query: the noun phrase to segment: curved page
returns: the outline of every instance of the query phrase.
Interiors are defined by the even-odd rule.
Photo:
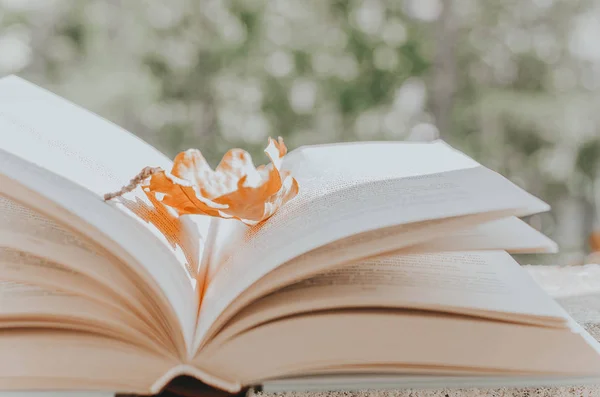
[[[157,299],[162,300],[165,311],[173,313],[176,318],[170,323],[182,333],[183,340],[189,345],[192,338],[197,307],[197,301],[190,276],[180,255],[153,224],[140,221],[102,200],[101,194],[118,189],[145,166],[160,166],[168,169],[171,163],[166,157],[139,139],[110,123],[39,88],[16,77],[0,79],[0,192],[44,213],[81,232],[104,247],[132,268],[147,285],[158,287]]]
[[[567,328],[568,317],[557,303],[544,293],[531,277],[506,252],[482,251],[478,252],[456,252],[382,256],[339,268],[310,278],[282,289],[251,304],[235,316],[209,345],[220,344],[249,329],[274,320],[303,313],[363,307],[368,308],[388,308],[424,310],[459,314],[518,323]]]
[[[441,163],[437,168],[429,166],[429,161],[439,155],[440,147],[447,151],[454,151],[446,145],[428,144],[436,150],[423,152],[420,162],[410,164],[411,172],[417,172],[416,164],[423,164],[424,174],[416,175],[406,172],[399,166],[395,175],[382,161],[378,167],[384,171],[381,177],[355,177],[349,164],[356,162],[350,157],[342,157],[331,162],[347,164],[348,178],[343,171],[335,171],[335,175],[320,178],[308,172],[297,174],[301,193],[264,224],[251,228],[235,226],[236,232],[218,252],[217,264],[212,263],[211,268],[217,267],[205,293],[200,311],[195,346],[199,346],[220,314],[245,290],[256,281],[280,265],[308,251],[356,234],[378,229],[432,220],[501,211],[506,211],[505,216],[545,211],[548,206],[498,174],[478,164],[459,162]],[[310,149],[306,149],[300,156],[309,154]]]
[[[8,391],[39,390],[111,390],[125,393],[150,394],[154,382],[177,364],[176,360],[170,359],[129,344],[93,334],[56,330],[3,330],[0,340],[0,349],[2,356],[0,363],[0,389]]]
[[[577,329],[540,327],[433,313],[386,310],[354,310],[297,316],[272,322],[245,332],[222,346],[207,350],[199,366],[209,366],[214,374],[225,379],[236,379],[243,385],[260,383],[267,379],[273,379],[301,374],[317,374],[345,366],[372,366],[372,372],[378,373],[380,365],[394,366],[396,374],[409,373],[412,368],[419,367],[427,374],[430,367],[434,374],[441,368],[462,370],[474,374],[524,374],[584,376],[600,376],[600,356],[595,347]]]

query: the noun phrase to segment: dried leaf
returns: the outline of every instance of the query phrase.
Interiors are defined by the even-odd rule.
[[[201,214],[224,218],[236,218],[249,225],[254,225],[269,218],[283,205],[297,195],[299,189],[297,181],[288,173],[280,170],[282,160],[287,150],[281,138],[277,141],[269,138],[269,143],[265,151],[272,164],[255,168],[250,155],[245,150],[233,149],[227,152],[215,170],[212,170],[202,155],[200,151],[193,149],[180,153],[176,157],[170,174],[162,170],[151,175],[149,183],[144,187],[146,191],[162,195],[162,203],[175,209],[181,214]]]

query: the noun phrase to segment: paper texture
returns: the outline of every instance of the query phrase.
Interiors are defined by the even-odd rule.
[[[37,238],[62,246],[69,247],[75,247],[84,251],[92,255],[101,255],[99,247],[92,242],[83,238],[72,230],[69,230],[55,221],[12,200],[0,195],[0,230],[14,234]]]
[[[148,309],[143,308],[147,300],[141,287],[133,283],[124,264],[96,244],[44,215],[6,198],[0,196],[0,279],[21,282],[27,282],[49,288],[58,288],[75,294],[89,297],[103,302],[121,310],[125,307],[133,309],[150,320]]]
[[[499,175],[483,167],[476,167],[442,173],[405,178],[385,179],[373,182],[359,183],[340,181],[333,185],[298,177],[301,188],[299,196],[273,216],[268,223],[239,232],[227,241],[230,249],[224,248],[218,270],[207,289],[200,312],[195,346],[199,345],[213,322],[226,307],[249,286],[281,264],[308,251],[346,237],[370,230],[430,220],[503,210],[514,210],[513,215],[532,209],[540,211],[547,209],[547,205],[517,187]]]
[[[299,316],[292,316],[251,329],[212,349],[208,346],[206,352],[212,372],[226,379],[234,373],[243,383],[252,384],[267,379],[305,374],[341,372],[355,369],[364,371],[368,366],[372,372],[406,372],[435,373],[439,370],[453,370],[483,375],[496,374],[551,374],[557,376],[597,376],[600,372],[600,357],[582,336],[564,328],[539,327],[498,321],[485,321],[475,318],[408,311],[401,313],[396,311],[348,309],[341,311],[322,312]],[[260,353],[260,361],[254,358]]]
[[[130,321],[131,316],[85,298],[65,293],[60,291],[47,289],[21,283],[6,282],[2,281],[0,285],[0,328],[3,334],[10,332],[34,332],[50,334],[61,330],[67,334],[74,331],[126,341],[133,345],[142,346],[149,352],[156,352],[164,354],[164,350],[156,339],[149,335],[139,322]]]
[[[219,341],[224,341],[257,325],[302,313],[339,309],[374,308],[416,309],[469,315],[483,318],[566,328],[567,318],[560,306],[547,296],[507,253],[499,251],[463,252],[383,256],[323,273],[291,285],[258,300],[239,312],[215,338]]]
[[[471,168],[481,166],[477,162],[459,151],[454,149],[442,141],[421,143],[417,142],[360,142],[318,145],[301,147],[290,152],[284,159],[283,168],[289,170],[296,176],[304,181],[317,179],[325,182],[329,181],[333,183],[343,180],[347,183],[419,176]],[[325,188],[329,183],[322,183]]]
[[[173,162],[154,148],[123,129],[93,114],[15,76],[9,76],[0,80],[0,138],[0,148],[66,179],[86,188],[100,197],[106,193],[118,190],[146,166],[162,167],[169,171]],[[149,222],[140,222],[170,249],[181,265],[194,273],[198,265],[200,254],[200,239],[195,239],[194,243],[187,241],[185,236],[193,237],[199,233],[189,226],[189,233],[177,237],[183,244],[174,245],[163,236],[160,224]],[[148,202],[138,189],[137,194],[128,194],[129,201],[133,203],[137,201]],[[164,223],[169,219],[158,212],[153,218]]]
[[[191,343],[197,309],[197,298],[187,272],[164,236],[141,221],[128,216],[100,197],[103,193],[117,189],[146,165],[169,166],[168,160],[154,149],[116,126],[41,89],[16,77],[0,79],[0,194],[18,196],[18,200],[30,207],[57,218],[95,241],[125,262],[145,280],[144,284],[155,286],[151,298],[161,300],[167,316],[175,316],[173,321],[181,331],[186,342]]]
[[[101,196],[105,193],[117,190],[125,184],[145,166],[158,166],[170,169],[171,161],[154,148],[123,129],[57,96],[15,76],[0,78],[0,129],[1,133],[0,148],[74,182]]]
[[[512,254],[519,253],[553,253],[558,251],[557,244],[549,238],[520,219],[515,217],[509,217],[488,222],[484,222],[476,226],[461,230],[456,230],[443,236],[432,239],[404,250],[401,252],[431,252],[481,250],[504,250]]]
[[[319,275],[285,288],[261,300],[258,305],[267,308],[270,303],[283,307],[292,303],[299,308],[304,304],[316,310],[319,306],[372,307],[429,308],[435,310],[446,310],[466,313],[470,311],[490,312],[487,316],[493,318],[499,313],[552,317],[565,322],[563,311],[552,299],[548,297],[508,254],[502,251],[474,251],[470,252],[458,252],[385,256],[367,260]]]

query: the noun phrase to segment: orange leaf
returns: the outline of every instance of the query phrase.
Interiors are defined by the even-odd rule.
[[[154,173],[145,187],[146,191],[161,194],[163,203],[175,209],[181,214],[201,214],[218,217],[238,219],[249,225],[254,225],[269,218],[283,205],[297,195],[299,188],[296,180],[286,172],[280,171],[282,160],[287,150],[281,138],[276,141],[270,138],[265,152],[272,162],[268,165],[256,168],[253,164],[250,154],[240,149],[233,149],[227,152],[215,170],[212,170],[199,150],[192,149],[178,154],[175,158],[173,167],[170,174],[163,171]]]

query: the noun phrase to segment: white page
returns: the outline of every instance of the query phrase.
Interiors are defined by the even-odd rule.
[[[118,190],[146,166],[161,167],[169,171],[172,163],[167,157],[140,139],[121,128],[38,87],[14,76],[0,78],[0,138],[0,148],[78,184],[100,196]],[[193,244],[182,237],[183,244],[177,244],[174,248],[165,238],[161,230],[153,224],[141,221],[162,243],[172,248],[173,253],[183,268],[195,270],[198,266],[201,255],[199,236]],[[203,236],[208,231],[208,223],[199,216],[186,216],[177,221],[187,231],[181,235],[195,234],[193,229],[201,229],[196,233]],[[151,205],[139,190],[122,198]],[[110,203],[137,220],[141,220],[117,200]],[[194,284],[193,271],[188,280]]]
[[[219,316],[206,337],[206,341],[214,336],[218,329],[254,300],[285,287],[291,284],[321,273],[369,258],[378,256],[394,250],[402,251],[400,247],[411,247],[413,243],[445,235],[454,231],[458,228],[462,228],[492,219],[492,213],[441,220],[428,221],[409,225],[403,225],[380,229],[354,235],[320,247],[298,256],[274,269],[259,279],[241,293]]]
[[[23,283],[0,280],[0,306],[1,332],[11,329],[25,328],[31,331],[49,330],[55,328],[95,333],[111,338],[127,340],[133,344],[140,344],[150,351],[166,354],[171,353],[159,345],[160,341],[147,332],[147,328],[143,323],[132,321],[128,315],[83,297],[74,295],[60,291]]]
[[[164,236],[146,224],[126,215],[113,204],[104,202],[101,195],[125,184],[145,166],[159,166],[170,169],[170,160],[144,142],[111,123],[17,77],[11,76],[0,80],[0,173],[57,204],[56,213],[46,215],[57,215],[58,211],[72,214],[70,226],[82,231],[109,250],[122,249],[122,259],[139,272],[146,271],[171,303],[187,342],[193,332],[197,298],[187,272]],[[7,181],[0,181],[0,192],[10,197],[18,190]],[[26,194],[19,201],[32,200],[26,204],[35,208],[36,200]],[[94,228],[94,236],[89,235],[90,225]],[[36,208],[44,213],[48,208]]]
[[[462,251],[477,250],[504,250],[513,254],[520,253],[554,253],[558,251],[558,247],[555,242],[517,217],[509,217],[484,223],[468,229],[452,232],[451,234],[429,240],[423,243],[404,249],[399,253],[420,252]]]
[[[347,182],[366,180],[370,181],[379,179],[408,177],[438,173],[477,167],[479,163],[439,139],[433,142],[362,142],[304,146],[290,152],[284,159],[283,168],[291,171],[293,175],[303,181],[315,179],[334,182],[342,179]]]
[[[0,79],[0,148],[72,181],[101,196],[105,193],[117,190],[124,185],[145,166],[157,166],[170,170],[171,161],[161,153],[132,134],[100,117],[24,80],[13,75]]]
[[[0,196],[0,279],[31,283],[52,288],[67,289],[76,294],[95,297],[100,300],[110,303],[122,310],[129,310],[145,317],[147,321],[152,322],[151,310],[147,306],[151,304],[143,293],[146,291],[128,277],[129,273],[119,261],[99,246],[91,241],[47,217],[4,197]],[[1,252],[19,252],[19,256],[36,256],[40,260],[24,262],[17,259],[11,260],[1,254]],[[159,328],[162,324],[153,324]]]
[[[249,286],[278,266],[295,257],[318,247],[355,234],[375,229],[435,219],[496,211],[513,210],[512,216],[548,210],[548,206],[499,175],[479,165],[444,143],[438,142],[431,144],[394,144],[385,149],[387,157],[368,167],[361,167],[359,153],[365,153],[366,159],[377,161],[377,152],[384,144],[366,143],[362,152],[359,144],[320,147],[303,149],[299,154],[292,154],[284,164],[299,181],[300,193],[262,226],[252,228],[236,225],[227,246],[218,250],[221,254],[219,266],[206,291],[199,317],[195,346],[199,346],[212,324],[226,307]],[[418,157],[408,155],[418,150]],[[396,147],[398,155],[390,154]],[[378,168],[383,176],[376,176]],[[314,159],[318,167],[311,165]]]
[[[210,343],[220,343],[253,327],[293,315],[319,311],[356,308],[389,308],[427,310],[476,316],[483,318],[513,321],[525,324],[567,327],[568,317],[557,303],[547,295],[510,255],[503,251],[462,252],[403,255],[392,255],[366,260],[317,275],[279,290],[251,304],[235,316]]]
[[[552,252],[557,248],[555,243],[516,217],[512,217],[484,223],[464,230],[456,230],[458,224],[467,225],[482,221],[483,216],[479,215],[474,219],[456,218],[444,221],[429,221],[424,224],[395,227],[391,229],[381,229],[363,234],[358,234],[318,248],[295,258],[278,267],[257,281],[240,295],[220,316],[215,325],[215,329],[224,324],[252,301],[291,284],[321,273],[369,258],[384,256],[444,252],[491,250],[501,250],[517,252]],[[411,239],[423,240],[419,235],[424,229],[431,239],[423,243],[410,246]],[[387,247],[393,246],[397,247],[401,243],[407,247],[390,252]]]
[[[231,324],[244,323],[249,326],[300,312],[331,309],[365,307],[383,307],[440,310],[454,313],[475,314],[490,318],[520,318],[524,323],[544,321],[536,317],[547,317],[550,324],[562,322],[566,326],[568,319],[561,307],[541,289],[529,275],[510,255],[503,251],[474,251],[470,252],[450,252],[404,255],[388,255],[345,266],[310,278],[282,289],[256,302],[237,315]],[[516,314],[525,317],[510,317]],[[242,332],[243,327],[234,332]]]

